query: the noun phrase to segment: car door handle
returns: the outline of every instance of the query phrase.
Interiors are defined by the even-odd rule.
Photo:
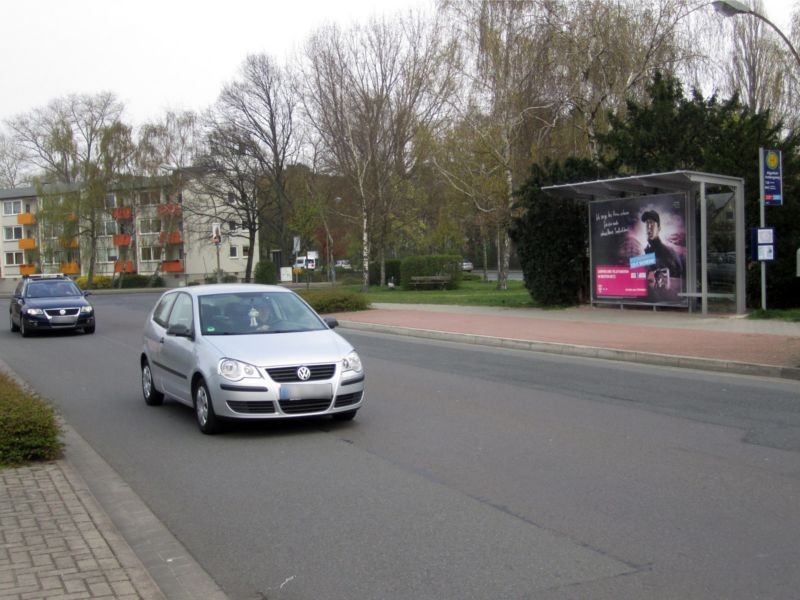
[[[159,343],[162,344],[165,342],[165,338],[163,336],[161,339],[160,337]]]

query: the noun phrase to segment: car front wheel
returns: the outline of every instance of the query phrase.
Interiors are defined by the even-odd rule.
[[[20,317],[19,330],[22,337],[28,337],[30,336],[30,332],[26,325],[25,326],[25,321],[23,317],[22,316]]]
[[[220,427],[220,422],[214,411],[211,397],[205,382],[201,380],[197,383],[194,393],[194,405],[196,418],[198,426],[202,433],[209,435],[219,432]]]
[[[20,328],[14,323],[13,318],[13,314],[12,316],[10,312],[10,331],[13,332],[17,332]]]
[[[158,391],[155,387],[151,369],[149,363],[145,360],[142,366],[142,388],[144,399],[147,405],[153,406],[162,405],[164,397],[162,393]]]
[[[95,331],[96,326],[95,325],[91,325],[83,328],[84,333],[89,334],[93,334]]]

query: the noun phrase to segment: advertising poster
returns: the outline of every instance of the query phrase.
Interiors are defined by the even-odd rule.
[[[642,197],[614,199],[590,203],[592,271],[592,292],[594,301],[610,301],[631,304],[661,304],[677,306],[688,306],[687,297],[679,295],[686,292],[685,269],[686,260],[685,199],[683,193]]]

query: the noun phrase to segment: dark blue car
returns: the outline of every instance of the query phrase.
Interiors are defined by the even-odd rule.
[[[86,298],[87,293],[82,292],[69,277],[61,274],[49,274],[45,275],[31,275],[22,279],[18,285],[11,300],[10,309],[10,331],[19,331],[24,338],[37,331],[70,330],[81,330],[90,334],[95,332],[95,316],[93,307]]]

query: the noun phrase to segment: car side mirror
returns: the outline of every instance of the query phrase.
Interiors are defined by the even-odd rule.
[[[331,329],[333,329],[339,325],[338,321],[336,318],[332,317],[324,317],[323,320],[328,326]]]
[[[177,337],[184,337],[194,339],[192,329],[183,324],[172,324],[167,330],[167,334]]]
[[[82,292],[83,296],[86,297],[92,295],[92,292],[88,290]]]

